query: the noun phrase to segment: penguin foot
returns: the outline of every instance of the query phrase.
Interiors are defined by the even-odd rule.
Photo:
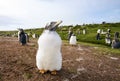
[[[53,75],[56,75],[57,73],[57,71],[55,70],[53,71],[51,71],[52,76]]]
[[[41,69],[43,70],[38,71],[42,74],[43,74],[48,71]]]

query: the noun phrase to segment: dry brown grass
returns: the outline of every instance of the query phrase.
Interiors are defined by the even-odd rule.
[[[55,75],[51,75],[49,72],[45,74],[40,74],[36,66],[35,55],[36,57],[37,47],[37,40],[30,40],[30,44],[29,42],[28,45],[24,46],[22,46],[18,43],[17,38],[5,37],[0,37],[0,81],[120,81],[120,56],[103,55],[99,53],[103,53],[98,51],[93,47],[81,45],[79,46],[71,46],[65,43],[63,43],[62,47],[63,65],[62,70],[57,73],[59,74]],[[111,57],[115,57],[118,59],[111,59]]]

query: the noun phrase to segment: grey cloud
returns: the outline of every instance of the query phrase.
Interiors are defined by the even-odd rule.
[[[13,24],[22,24],[18,22],[18,20],[7,16],[0,15],[0,26],[5,26]]]

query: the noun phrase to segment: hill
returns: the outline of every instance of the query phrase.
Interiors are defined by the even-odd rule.
[[[77,36],[77,40],[80,42],[84,42],[96,44],[99,44],[108,46],[109,45],[105,44],[105,36],[106,36],[105,34],[101,34],[100,36],[100,40],[96,40],[96,38],[97,30],[100,29],[104,32],[107,32],[107,29],[110,29],[111,31],[110,33],[111,37],[111,41],[114,37],[114,33],[116,32],[120,32],[120,23],[107,23],[103,22],[102,24],[87,24],[72,26],[73,25],[65,26],[60,26],[57,30],[57,31],[61,37],[63,41],[64,40],[68,40],[68,32],[69,28],[71,28],[76,36]],[[40,28],[36,29],[28,29],[24,31],[30,35],[30,36],[31,38],[33,34],[41,35],[40,34],[42,33],[43,29],[44,28]],[[0,31],[0,36],[13,36],[15,34],[16,37],[17,35],[17,31]],[[83,30],[85,29],[86,30],[86,34],[83,34]],[[78,29],[80,32],[80,34],[78,34]]]

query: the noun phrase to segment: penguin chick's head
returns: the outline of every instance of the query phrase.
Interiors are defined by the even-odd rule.
[[[54,31],[56,30],[60,23],[61,25],[62,21],[58,21],[56,22],[50,22],[50,24],[48,24],[45,26],[45,30]]]

